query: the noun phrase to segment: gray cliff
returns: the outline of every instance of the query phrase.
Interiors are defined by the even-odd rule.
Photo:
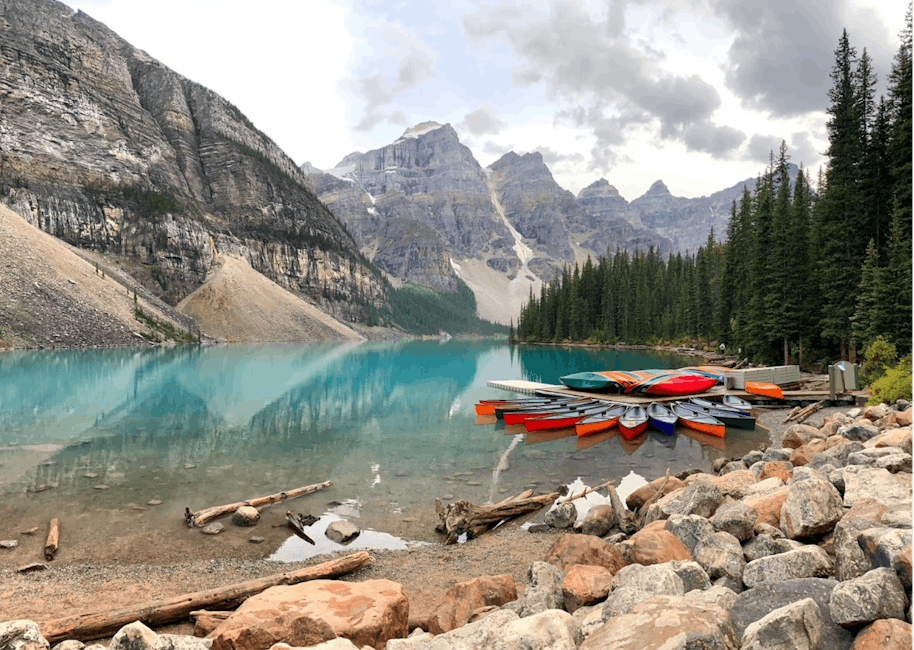
[[[173,72],[90,17],[53,0],[0,0],[0,200],[35,225],[74,245],[120,256],[150,288],[173,305],[202,283],[219,252],[240,255],[271,280],[316,302],[346,320],[363,320],[365,301],[381,307],[386,301],[385,288],[377,271],[361,257],[354,238],[316,198],[296,164],[229,102],[209,90]]]

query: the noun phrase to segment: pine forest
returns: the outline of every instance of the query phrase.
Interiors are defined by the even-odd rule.
[[[858,53],[844,32],[836,48],[826,125],[829,141],[826,166],[813,177],[803,166],[793,183],[788,172],[790,155],[785,144],[770,155],[769,165],[733,205],[724,243],[716,242],[713,230],[697,253],[661,258],[653,249],[643,252],[608,251],[606,257],[567,269],[524,304],[512,338],[524,342],[590,341],[600,343],[654,344],[693,341],[722,342],[757,363],[804,363],[842,358],[882,337],[903,354],[911,353],[912,288],[912,35],[910,6],[888,81],[888,97],[875,98],[876,74],[866,50]]]

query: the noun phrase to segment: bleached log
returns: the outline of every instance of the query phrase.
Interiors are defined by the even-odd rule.
[[[188,527],[201,527],[210,521],[221,516],[233,513],[241,506],[247,506],[258,507],[283,501],[320,490],[331,485],[332,481],[328,481],[274,494],[234,503],[207,508],[194,513],[189,507],[185,508],[185,521]]]

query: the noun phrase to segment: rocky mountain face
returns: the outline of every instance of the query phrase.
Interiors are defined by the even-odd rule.
[[[229,102],[209,90],[176,74],[90,17],[52,0],[0,0],[0,200],[29,222],[76,246],[118,256],[144,283],[173,305],[202,283],[219,252],[242,258],[271,280],[312,300],[346,321],[364,319],[364,304],[383,305],[387,299],[381,276],[360,254],[355,240],[314,195],[304,175],[280,149]]]
[[[618,247],[629,249],[655,247],[667,254],[671,243],[642,226],[636,214],[606,181],[600,181],[576,198],[557,184],[539,152],[522,156],[510,152],[484,170],[450,125],[427,122],[409,129],[394,143],[366,153],[355,152],[345,157],[334,169],[321,171],[306,163],[300,168],[308,177],[320,199],[347,225],[366,257],[393,276],[426,284],[440,290],[455,290],[458,276],[475,291],[482,316],[505,323],[515,316],[531,287],[537,291],[542,280],[551,280],[566,263],[583,262],[589,254],[594,258]]]
[[[756,184],[756,179],[747,179],[707,197],[691,199],[673,196],[662,180],[655,181],[645,194],[631,202],[630,206],[639,216],[645,226],[672,242],[674,250],[683,253],[688,251],[693,253],[706,243],[709,231],[713,227],[716,239],[721,242],[725,237],[733,201],[739,202],[745,186],[752,192]],[[799,170],[797,165],[789,163],[789,172],[792,185]]]

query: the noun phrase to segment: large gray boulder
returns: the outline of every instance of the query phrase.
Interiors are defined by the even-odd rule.
[[[516,613],[508,610],[500,610],[490,614],[479,620],[462,626],[442,634],[435,636],[423,650],[475,650],[479,648],[492,648],[497,640],[501,638],[504,630],[508,625],[519,619]]]
[[[824,549],[818,546],[804,546],[787,552],[760,558],[747,563],[743,572],[743,582],[747,587],[752,588],[764,583],[777,582],[791,579],[828,576],[832,573],[833,567],[832,561]]]
[[[157,650],[159,643],[159,637],[155,632],[141,622],[137,621],[121,628],[113,637],[109,645],[109,650]]]
[[[912,531],[894,528],[882,527],[872,527],[859,532],[857,539],[858,544],[872,568],[884,567],[891,568],[895,565],[895,559],[904,547],[912,543]]]
[[[912,501],[912,484],[910,475],[902,474],[893,474],[882,468],[870,468],[858,466],[848,466],[843,471],[845,484],[844,499],[844,507],[849,508],[859,503],[870,500],[877,501],[888,507],[905,505],[910,509]]]
[[[703,648],[718,650],[739,650],[729,618],[724,610],[714,605],[695,605],[682,597],[670,596],[655,596],[633,607],[629,613],[609,619],[604,625],[596,630],[579,646],[580,650],[688,650]]]
[[[817,454],[807,465],[810,469],[817,469],[826,465],[831,465],[835,467],[842,467],[847,465],[847,461],[850,454],[864,449],[863,444],[857,441],[848,441],[839,443]]]
[[[716,605],[727,611],[732,606],[737,597],[737,593],[731,589],[720,585],[714,585],[706,589],[697,589],[686,592],[684,596],[691,603],[706,605]]]
[[[875,526],[872,520],[860,518],[850,518],[839,521],[834,530],[833,545],[835,556],[835,576],[840,582],[858,577],[870,571],[873,567],[867,558],[858,542],[858,534]]]
[[[738,595],[732,606],[728,608],[734,631],[738,638],[742,638],[747,627],[752,623],[762,618],[770,612],[786,605],[808,598],[813,599],[817,604],[822,620],[820,650],[847,650],[853,642],[853,634],[834,622],[830,617],[829,600],[833,589],[838,583],[832,579],[812,578],[805,578],[761,584],[757,587],[744,591]]]
[[[671,563],[647,565],[632,564],[621,569],[616,575],[613,582],[613,589],[603,605],[602,616],[604,621],[627,613],[636,605],[656,595],[682,596],[685,592],[684,583]]]
[[[547,512],[544,518],[544,522],[550,526],[559,529],[567,529],[572,527],[576,520],[577,516],[577,512],[574,502],[567,501],[555,506]]]
[[[738,500],[727,500],[719,506],[711,521],[716,530],[728,533],[741,541],[747,541],[752,535],[758,513],[755,509]]]
[[[714,527],[706,518],[696,515],[672,515],[667,520],[663,528],[678,538],[690,553],[694,557],[696,547],[700,541],[708,538],[716,532]]]
[[[711,517],[724,499],[724,495],[716,485],[707,480],[694,480],[675,498],[660,508],[667,517],[677,514],[684,515],[696,515],[706,518]]]
[[[730,578],[733,582],[727,584],[732,584],[738,588],[743,580],[743,572],[746,565],[742,547],[737,538],[726,532],[718,532],[706,538],[697,545],[694,556],[696,561],[707,571],[709,577],[713,580],[723,577]]]
[[[845,425],[838,430],[837,434],[849,440],[854,441],[865,442],[875,437],[880,434],[880,429],[869,421],[862,419],[857,420]]]
[[[529,650],[533,649],[566,650],[575,650],[582,640],[580,625],[569,613],[559,610],[549,610],[534,615],[509,622],[490,646],[484,646],[493,650]]]
[[[878,619],[891,618],[905,620],[906,599],[904,589],[895,571],[888,568],[878,568],[870,571],[862,576],[840,583],[833,589],[829,603],[830,613],[833,620],[841,625],[852,627],[872,622]]]
[[[552,609],[563,609],[564,597],[562,587],[563,573],[554,566],[546,562],[538,561],[533,563],[528,567],[527,580],[527,585],[521,597],[516,601],[516,605],[512,607],[522,617],[531,616]]]
[[[787,552],[805,546],[802,542],[787,539],[782,536],[775,537],[767,533],[762,533],[757,535],[743,545],[743,553],[746,561],[749,562],[760,558]]]
[[[823,623],[818,607],[813,599],[807,598],[774,610],[746,628],[741,641],[741,650],[819,650]]]
[[[37,623],[27,619],[21,619],[0,623],[0,648],[7,650],[49,650],[49,643],[41,634]]]
[[[835,486],[823,479],[810,479],[796,482],[789,487],[787,497],[781,510],[780,525],[786,536],[792,539],[808,537],[830,531],[844,514],[842,498]]]
[[[694,590],[705,590],[711,587],[710,579],[706,571],[696,561],[688,561],[680,560],[667,563],[683,582],[683,586],[686,592]]]

